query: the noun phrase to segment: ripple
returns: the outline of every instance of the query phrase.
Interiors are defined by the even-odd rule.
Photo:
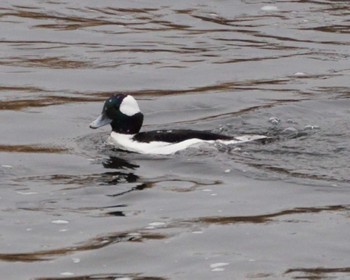
[[[233,216],[227,217],[229,216],[206,217],[194,219],[192,222],[208,224],[212,224],[227,225],[239,223],[247,223],[258,224],[262,223],[265,224],[274,221],[276,221],[275,218],[286,216],[301,214],[305,214],[310,213],[308,214],[320,213],[326,211],[343,212],[348,212],[350,209],[350,205],[331,205],[333,206],[317,207],[303,207],[285,210],[275,213],[262,215],[250,216]]]
[[[318,279],[322,278],[325,279],[338,277],[336,275],[340,277],[347,275],[350,273],[350,267],[316,267],[314,268],[295,268],[289,269],[283,274],[291,274],[294,280],[295,279]]]
[[[74,60],[69,60],[62,57],[58,57],[32,58],[27,58],[13,57],[11,58],[3,59],[0,63],[0,65],[2,65],[28,67],[32,68],[33,67],[40,67],[54,69],[68,69],[87,68],[92,66],[87,62]]]
[[[123,232],[117,232],[104,234],[83,242],[70,246],[62,248],[25,253],[0,253],[0,260],[8,262],[29,262],[46,261],[61,256],[73,254],[77,252],[92,250],[95,250],[118,243],[131,242],[145,242],[149,240],[162,240],[170,237],[169,235],[153,232],[160,227],[163,229],[180,228],[193,228],[194,224],[219,225],[230,225],[240,223],[250,223],[255,224],[260,223],[267,224],[273,221],[276,221],[275,218],[286,216],[302,214],[315,214],[325,212],[348,212],[350,209],[350,205],[330,205],[332,206],[314,207],[300,207],[269,214],[252,216],[224,216],[220,217],[216,216],[208,217],[196,218],[189,220],[179,220],[167,223],[161,222],[157,222],[151,223],[149,228]],[[292,222],[289,218],[286,222]]]
[[[46,261],[60,256],[69,255],[78,252],[99,249],[108,246],[112,244],[123,242],[144,242],[148,240],[156,240],[163,239],[167,238],[167,236],[160,234],[155,233],[139,232],[138,237],[135,236],[134,232],[116,232],[118,233],[113,233],[102,235],[80,243],[73,246],[62,248],[57,249],[47,250],[25,253],[0,253],[0,260],[8,262],[29,262]]]
[[[36,280],[97,280],[95,279],[102,280],[166,280],[167,278],[160,277],[154,276],[150,276],[144,275],[140,273],[124,274],[116,273],[112,273],[114,274],[94,274],[77,276],[61,277],[45,277],[33,278]]]
[[[41,98],[36,97],[32,99],[24,99],[14,100],[2,101],[0,106],[0,110],[21,110],[29,108],[47,107],[48,106],[59,105],[71,103],[82,102],[93,102],[94,100],[90,98],[79,97],[59,96],[48,96],[44,97],[39,97]]]
[[[53,154],[65,153],[69,152],[69,150],[65,148],[57,147],[50,147],[34,145],[0,145],[0,152],[22,153],[55,153]]]

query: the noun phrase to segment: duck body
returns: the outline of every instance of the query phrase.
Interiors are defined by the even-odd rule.
[[[109,140],[110,143],[125,151],[134,152],[145,154],[159,154],[161,155],[172,154],[189,147],[203,143],[211,143],[233,144],[262,139],[267,137],[260,135],[256,135],[236,137],[229,136],[205,131],[200,131],[184,129],[172,130],[159,130],[140,132],[143,121],[143,115],[140,110],[136,101],[132,96],[123,94],[118,94],[106,100],[101,115],[95,121],[90,124],[90,128],[94,129],[106,125],[110,123],[112,130]]]

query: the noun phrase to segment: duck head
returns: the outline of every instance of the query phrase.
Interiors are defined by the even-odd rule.
[[[125,134],[135,134],[139,132],[141,128],[143,121],[143,115],[140,111],[139,107],[136,100],[132,96],[124,94],[118,94],[111,97],[105,101],[101,115],[94,121],[90,124],[90,128],[96,129],[102,126],[110,124],[114,132]]]

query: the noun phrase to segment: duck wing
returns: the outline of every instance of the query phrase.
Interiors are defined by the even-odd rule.
[[[210,132],[206,131],[186,130],[153,130],[155,131],[141,132],[137,134],[132,139],[136,141],[147,143],[155,141],[173,143],[178,143],[190,139],[200,139],[205,141],[216,140],[234,140],[234,137],[229,136]]]

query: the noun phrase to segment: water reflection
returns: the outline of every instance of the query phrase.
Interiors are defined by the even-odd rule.
[[[54,153],[52,154],[67,153],[69,150],[67,148],[55,147],[50,147],[35,145],[0,145],[0,152],[22,153],[50,153],[48,154]]]
[[[104,101],[105,99],[118,92],[119,91],[89,92],[90,93],[74,91],[74,92],[67,90],[68,94],[67,95],[55,94],[56,93],[42,88],[28,87],[0,87],[3,91],[15,91],[28,93],[39,92],[43,94],[39,97],[20,97],[13,99],[1,101],[0,106],[0,110],[21,110],[29,108],[45,107],[59,105],[75,103]],[[249,80],[241,82],[236,81],[232,82],[224,82],[211,84],[203,86],[193,87],[186,89],[148,89],[132,90],[122,91],[124,93],[140,97],[152,96],[153,97],[159,96],[178,95],[202,93],[206,93],[214,91],[223,92],[231,90],[245,90],[250,91],[258,88],[262,86],[268,86],[263,90],[268,91],[276,91],[273,85],[287,85],[294,81],[296,77],[291,77],[277,80],[263,79]],[[284,102],[297,102],[302,100],[298,99],[282,100],[274,100],[266,106],[270,107],[278,105]],[[294,92],[296,90],[292,88],[286,88],[282,89],[278,89],[278,91]],[[254,109],[261,106],[253,106]],[[261,105],[263,109],[265,105]],[[302,77],[306,79],[309,77]],[[248,108],[244,110],[250,110]]]
[[[238,223],[263,224],[267,225],[273,221],[277,222],[277,218],[286,216],[285,222],[289,223],[292,221],[297,222],[300,220],[290,218],[290,216],[302,214],[316,214],[324,212],[348,212],[350,209],[350,205],[332,205],[321,207],[302,207],[289,209],[274,213],[261,215],[245,216],[212,216],[195,218],[190,220],[185,219],[161,224],[161,231],[172,229],[172,233],[162,233],[158,227],[147,228],[141,228],[126,232],[118,232],[103,234],[89,240],[80,242],[71,246],[62,248],[25,253],[0,253],[0,260],[8,262],[28,262],[43,261],[65,255],[72,254],[76,252],[91,250],[95,250],[118,243],[125,242],[144,242],[148,240],[162,240],[171,237],[177,232],[181,234],[183,228],[191,229],[195,226],[222,225],[233,225]],[[285,273],[292,273],[300,269],[291,269]]]
[[[140,166],[132,163],[131,163],[125,159],[119,157],[111,156],[110,157],[102,162],[103,167],[107,169],[129,169],[134,170],[138,168]]]
[[[100,173],[73,175],[75,174],[55,174],[49,175],[18,178],[15,179],[16,182],[26,182],[30,181],[37,182],[49,182],[54,185],[58,184],[67,186],[61,190],[77,189],[92,186],[116,186],[129,189],[113,194],[109,194],[108,196],[120,196],[132,192],[157,187],[166,188],[169,190],[177,192],[188,192],[193,191],[200,187],[218,185],[222,184],[222,181],[187,176],[171,175],[166,175],[151,177],[141,177],[137,174],[137,170],[140,166],[127,159],[117,156],[110,156],[107,158],[102,160],[101,165],[108,170],[114,170]],[[167,161],[172,159],[163,159]],[[123,151],[122,154],[127,155]],[[128,188],[131,184],[133,186]]]
[[[98,274],[86,275],[78,276],[58,277],[45,277],[35,278],[35,280],[116,280],[120,279],[135,280],[167,280],[168,278],[159,277],[153,276],[146,276],[140,273],[124,274],[115,273],[111,274]]]
[[[74,185],[69,187],[69,189],[76,188],[98,185],[117,185],[121,183],[134,183],[139,181],[139,176],[135,174],[134,170],[139,167],[139,166],[128,161],[124,159],[117,157],[112,156],[101,162],[103,167],[107,169],[113,169],[117,171],[111,171],[99,173],[73,175],[75,174],[57,174],[41,176],[36,176],[20,178],[15,179],[17,182],[36,181],[47,181],[53,184]],[[49,149],[38,150],[44,152],[50,152],[51,148]],[[129,170],[133,172],[126,172],[123,170]],[[55,149],[51,152],[57,152]],[[31,149],[28,151],[32,151]]]
[[[316,267],[314,268],[298,268],[288,269],[284,274],[288,275],[294,279],[307,279],[311,280],[318,279],[334,279],[338,278],[337,275],[342,278],[344,276],[348,275],[350,272],[350,267]]]
[[[37,176],[20,178],[16,179],[17,182],[34,181],[40,182],[41,181],[46,181],[52,184],[56,184],[71,185],[68,187],[64,189],[80,188],[89,186],[102,185],[117,185],[125,182],[129,183],[133,183],[138,180],[138,176],[132,173],[123,172],[117,171],[112,172],[107,172],[91,174],[69,175],[71,174],[58,174],[41,176]]]
[[[26,262],[47,261],[54,258],[61,256],[73,254],[76,252],[99,249],[116,243],[127,242],[144,242],[148,240],[158,240],[167,238],[167,236],[162,234],[139,231],[136,232],[133,231],[129,232],[118,232],[101,235],[86,241],[81,242],[72,246],[62,248],[25,253],[0,253],[0,260],[8,262]]]
[[[274,218],[299,214],[315,213],[319,213],[325,211],[330,211],[341,212],[350,210],[350,205],[331,205],[333,206],[317,207],[306,207],[296,208],[285,210],[275,213],[267,214],[263,215],[249,216],[231,216],[205,217],[196,219],[190,222],[196,222],[208,224],[219,224],[224,225],[240,223],[268,223],[277,220]]]

